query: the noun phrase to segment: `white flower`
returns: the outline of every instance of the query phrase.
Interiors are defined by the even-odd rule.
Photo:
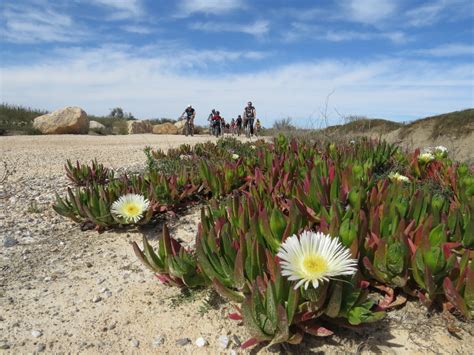
[[[142,217],[143,213],[148,209],[150,203],[144,196],[136,194],[127,194],[122,196],[112,204],[111,211],[113,214],[128,223],[135,223],[139,221]]]
[[[434,155],[432,153],[426,152],[427,153],[423,153],[418,156],[418,160],[422,162],[427,163],[435,159]]]
[[[232,156],[232,159],[236,160],[239,159],[239,155],[234,153]]]
[[[434,148],[436,152],[444,153],[448,153],[448,149],[446,147],[442,146],[438,146]]]
[[[251,145],[250,148],[254,150],[256,149],[256,146],[255,145]]]
[[[410,180],[409,178],[405,176],[398,173],[399,172],[393,173],[393,172],[388,175],[388,176],[390,180],[394,181],[405,182],[409,182]]]
[[[351,140],[350,143],[350,144],[354,145],[355,144],[355,140]]]
[[[304,231],[299,238],[295,235],[288,237],[280,247],[277,255],[280,260],[280,264],[282,268],[282,275],[287,276],[290,281],[298,281],[294,288],[296,289],[303,285],[307,289],[310,282],[315,289],[323,282],[340,275],[353,275],[356,271],[357,260],[351,258],[350,250],[343,246],[340,242],[338,238],[333,238],[320,232]]]

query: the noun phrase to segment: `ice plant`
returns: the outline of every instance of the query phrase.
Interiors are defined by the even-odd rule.
[[[388,175],[389,179],[393,181],[404,182],[409,182],[410,180],[409,178],[405,176],[400,174],[397,172],[393,173],[393,172]]]
[[[111,211],[114,215],[128,223],[135,223],[139,221],[142,217],[144,212],[148,209],[149,205],[149,201],[143,196],[138,194],[127,194],[122,196],[112,204]]]
[[[310,231],[305,231],[299,236],[294,235],[286,239],[280,248],[277,254],[280,260],[280,264],[282,268],[282,275],[287,276],[290,281],[298,281],[294,287],[296,289],[303,285],[306,290],[311,282],[314,288],[318,288],[319,284],[337,276],[348,275],[353,275],[356,271],[357,260],[351,258],[350,251],[341,244],[338,238],[333,238],[320,232],[315,233]]]

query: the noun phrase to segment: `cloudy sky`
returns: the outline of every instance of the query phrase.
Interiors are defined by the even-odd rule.
[[[90,114],[103,115],[118,106],[140,118],[163,117],[178,117],[188,103],[197,109],[198,121],[203,122],[211,108],[218,108],[227,118],[239,114],[247,101],[252,99],[265,126],[275,119],[290,116],[303,127],[320,126],[321,111],[326,111],[331,123],[339,122],[341,116],[353,114],[387,118],[402,121],[474,106],[474,2],[470,0],[336,0],[330,1],[248,0],[3,0],[1,4],[0,35],[0,93],[2,102],[51,110],[70,105],[80,106]]]

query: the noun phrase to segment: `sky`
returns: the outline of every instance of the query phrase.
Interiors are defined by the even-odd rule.
[[[188,103],[196,108],[198,123],[203,123],[212,108],[217,108],[226,119],[240,114],[248,100],[252,101],[264,126],[270,126],[274,120],[290,116],[299,127],[316,128],[341,122],[347,116],[356,115],[406,121],[431,115],[474,107],[474,0],[335,0],[331,1],[271,0],[252,1],[244,0],[2,0],[0,6],[0,98],[2,102],[50,110],[71,106],[81,106],[88,114],[107,115],[112,107],[119,107],[139,118],[179,117]]]

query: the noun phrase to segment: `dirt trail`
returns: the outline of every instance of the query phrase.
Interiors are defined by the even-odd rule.
[[[130,246],[130,241],[141,241],[142,234],[156,238],[162,226],[98,234],[90,231],[82,232],[76,224],[55,214],[51,207],[56,191],[62,195],[68,185],[63,169],[66,159],[88,161],[95,158],[110,168],[138,170],[143,169],[145,161],[143,149],[146,145],[165,150],[185,142],[191,144],[208,140],[208,137],[134,135],[130,136],[34,136],[0,137],[0,157],[16,170],[0,188],[0,351],[10,353],[46,352],[51,353],[219,353],[242,352],[236,345],[249,337],[242,326],[227,317],[231,307],[205,291],[183,296],[178,289],[163,286],[138,262]],[[338,330],[332,338],[307,337],[302,345],[286,349],[300,354],[318,351],[378,351],[401,353],[467,353],[474,348],[473,325],[454,321],[459,330],[455,337],[446,331],[445,321],[437,314],[428,317],[425,310],[415,302],[410,302],[407,307],[389,313],[385,321],[357,330]],[[194,207],[179,217],[168,220],[173,235],[191,243],[196,233],[200,207]],[[198,337],[204,337],[209,344],[202,349],[193,344]],[[228,336],[229,346],[224,350],[219,342],[219,336]],[[279,347],[267,349],[252,349],[262,353],[283,351]]]

